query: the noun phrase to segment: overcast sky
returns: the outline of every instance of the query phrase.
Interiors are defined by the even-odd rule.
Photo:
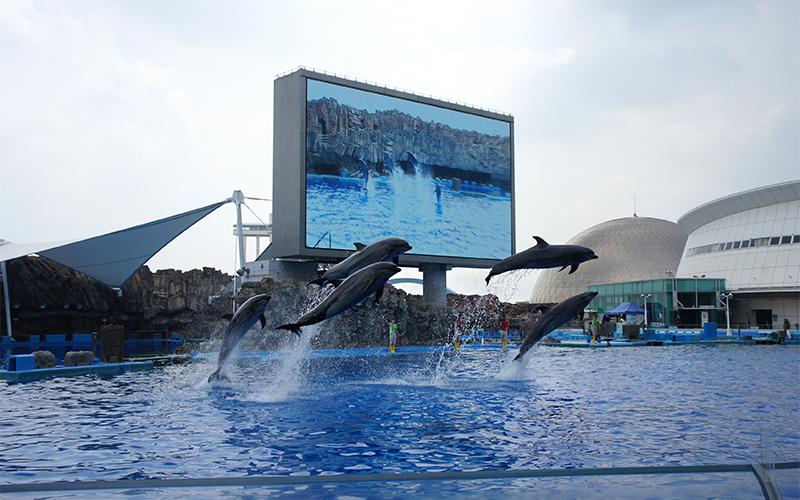
[[[509,113],[515,118],[516,215],[517,251],[533,246],[533,234],[558,244],[603,221],[634,215],[634,194],[637,215],[672,220],[708,201],[748,189],[800,178],[800,14],[797,0],[775,1],[431,1],[125,1],[0,1],[0,238],[25,243],[92,237],[224,200],[238,189],[247,196],[272,198],[272,106],[274,77],[302,66]],[[231,274],[235,270],[234,205],[226,205],[184,233],[147,263],[152,269],[216,267]],[[448,272],[448,286],[460,293],[484,293],[486,269]],[[503,301],[529,298],[536,273],[495,291]],[[252,201],[248,205],[267,222],[271,203]],[[248,212],[244,221],[257,222]]]

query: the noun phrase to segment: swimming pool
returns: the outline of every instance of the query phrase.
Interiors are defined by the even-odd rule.
[[[281,357],[244,355],[230,368],[232,382],[209,385],[204,381],[215,365],[212,357],[191,364],[106,378],[87,376],[2,385],[0,452],[1,484],[71,481],[210,478],[249,478],[278,475],[314,478],[416,473],[431,474],[655,466],[747,464],[762,458],[762,435],[772,435],[771,453],[775,462],[797,462],[800,448],[800,348],[796,346],[690,346],[663,348],[596,349],[536,348],[524,370],[509,369],[515,350],[435,350],[392,355],[376,354],[307,358],[302,347]],[[681,473],[677,476],[610,478],[497,478],[474,482],[455,481],[379,482],[381,490],[400,497],[413,494],[492,497],[530,489],[555,495],[602,498],[610,493],[621,498],[663,498],[671,490],[677,499],[689,492],[704,498],[751,498],[761,492],[752,475],[720,474],[698,480]],[[298,493],[379,497],[373,483],[344,484],[330,483],[263,487],[231,486],[221,490],[192,488],[171,490],[169,496],[185,498]],[[780,472],[784,498],[797,497],[797,469]],[[156,489],[139,492],[156,498],[165,491]],[[61,491],[46,498],[68,498],[75,494]],[[13,498],[42,497],[19,492]]]

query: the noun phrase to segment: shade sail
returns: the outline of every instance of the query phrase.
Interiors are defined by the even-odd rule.
[[[604,312],[605,315],[638,314],[644,314],[645,310],[631,302],[624,302],[613,308]]]
[[[29,245],[32,250],[15,257],[34,253],[59,263],[93,278],[113,288],[121,288],[133,275],[142,266],[154,255],[180,234],[204,217],[230,200],[226,200],[221,202],[163,219],[84,240],[42,248],[41,245]],[[19,254],[10,247],[5,254],[10,255]],[[14,245],[21,251],[26,245]],[[4,254],[2,260],[8,260]]]
[[[0,240],[0,263],[29,255],[37,253],[41,251],[65,245],[80,240],[70,240],[55,242],[31,243],[15,243],[4,240]]]

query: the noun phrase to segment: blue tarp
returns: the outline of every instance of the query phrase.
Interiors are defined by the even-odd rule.
[[[640,314],[644,314],[645,310],[631,302],[624,302],[613,308],[604,312],[605,315]]]

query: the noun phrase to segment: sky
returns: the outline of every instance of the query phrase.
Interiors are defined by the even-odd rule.
[[[517,252],[530,247],[536,234],[553,244],[563,243],[596,224],[633,215],[673,220],[703,203],[745,190],[800,178],[800,5],[796,0],[776,1],[413,1],[74,1],[0,0],[0,238],[21,244],[92,237],[222,201],[238,189],[250,197],[272,199],[273,81],[300,66],[514,115]],[[148,262],[150,269],[215,267],[231,274],[236,268],[235,207],[229,203],[187,230]],[[527,300],[536,281],[535,270],[494,290],[485,286],[486,269],[454,269],[448,273],[448,287],[460,293],[495,293],[503,301]],[[269,221],[271,202],[249,200],[244,222]],[[420,278],[419,271],[407,269],[401,275]]]

